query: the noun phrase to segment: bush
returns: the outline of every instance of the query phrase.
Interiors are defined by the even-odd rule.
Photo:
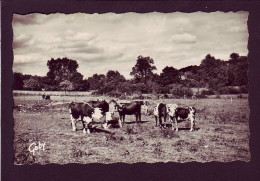
[[[240,89],[240,93],[242,93],[247,94],[249,91],[248,86],[241,86]]]
[[[193,95],[193,93],[191,89],[186,87],[181,87],[177,86],[177,87],[172,88],[170,92],[175,96],[173,97],[180,98],[184,98],[182,97],[186,96],[186,98],[191,98]]]
[[[203,99],[203,98],[207,98],[207,96],[205,94],[201,93],[197,93],[196,96],[196,98]]]
[[[201,94],[206,95],[214,95],[214,91],[212,90],[203,90],[202,89]]]
[[[243,95],[241,94],[240,94],[236,97],[239,99],[243,99]]]
[[[124,96],[124,94],[120,92],[115,91],[111,91],[107,93],[108,96],[113,97],[119,98],[120,97]]]
[[[233,87],[225,87],[221,88],[217,91],[221,94],[240,94],[240,92],[241,94],[240,89],[237,89]]]
[[[133,99],[144,99],[145,97],[141,94],[143,93],[138,92],[138,94],[134,94],[132,98]]]

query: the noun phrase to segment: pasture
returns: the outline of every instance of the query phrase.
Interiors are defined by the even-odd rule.
[[[55,163],[59,164],[76,163],[86,164],[91,163],[102,163],[106,164],[119,162],[128,163],[145,162],[149,163],[160,162],[208,162],[212,161],[227,162],[240,160],[241,161],[250,161],[249,140],[250,135],[249,126],[249,107],[247,99],[233,99],[232,101],[225,99],[209,99],[191,100],[173,99],[147,100],[150,102],[149,109],[152,109],[158,102],[169,103],[176,103],[182,106],[194,106],[197,110],[195,132],[189,132],[190,125],[189,121],[184,121],[179,123],[179,132],[172,131],[170,127],[164,128],[155,127],[155,120],[153,115],[146,116],[142,115],[142,123],[135,123],[135,116],[126,116],[126,124],[121,128],[114,126],[109,129],[110,133],[101,130],[85,135],[82,132],[82,126],[81,122],[76,123],[78,130],[73,133],[70,120],[70,115],[67,108],[70,101],[83,101],[94,100],[100,97],[82,96],[74,96],[70,95],[64,96],[56,95],[51,97],[51,101],[47,100],[42,100],[41,95],[23,95],[15,94],[13,115],[14,119],[14,148],[15,152],[14,159],[14,164],[44,164]],[[45,143],[45,150],[36,150],[34,156],[27,148],[34,142],[38,144],[38,142]],[[112,98],[102,97],[108,101]]]

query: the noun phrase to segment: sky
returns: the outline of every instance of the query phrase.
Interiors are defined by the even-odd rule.
[[[133,77],[129,75],[139,55],[152,57],[157,70],[153,72],[160,74],[165,66],[171,66],[177,69],[183,68],[190,65],[200,65],[202,59],[208,54],[222,60],[228,60],[231,53],[235,52],[242,56],[246,56],[248,53],[247,45],[249,36],[247,26],[248,12],[241,11],[228,13],[220,12],[206,13],[202,12],[190,13],[160,13],[156,12],[143,14],[133,13],[117,14],[113,13],[99,14],[85,14],[81,13],[71,14],[61,14],[59,13],[47,15],[34,13],[35,14],[22,15],[14,14],[12,23],[14,35],[13,44],[14,61],[13,64],[13,71],[34,75],[44,76],[48,73],[47,61],[52,58],[56,59],[66,57],[77,61],[79,65],[78,70],[86,79],[94,74],[106,74],[108,70],[117,70],[128,79]]]

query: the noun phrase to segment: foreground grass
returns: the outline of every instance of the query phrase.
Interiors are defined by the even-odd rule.
[[[134,116],[126,116],[126,123],[122,129],[116,128],[110,128],[111,134],[103,132],[94,132],[89,135],[83,135],[81,122],[77,124],[78,131],[73,133],[70,123],[70,119],[67,108],[67,104],[72,98],[68,96],[62,100],[56,99],[51,105],[49,101],[43,101],[40,96],[15,96],[14,99],[15,106],[14,111],[14,119],[15,123],[14,128],[15,133],[14,138],[15,160],[15,164],[28,164],[37,163],[42,164],[57,163],[61,164],[74,163],[108,163],[123,162],[128,163],[145,162],[149,163],[158,162],[189,162],[193,161],[202,162],[217,161],[228,162],[237,160],[246,161],[250,161],[249,142],[249,128],[248,124],[249,116],[248,100],[244,99],[238,99],[231,102],[226,100],[220,99],[188,100],[160,100],[160,102],[169,103],[176,103],[183,106],[191,105],[197,107],[196,126],[196,131],[189,132],[189,123],[186,121],[179,123],[179,132],[177,133],[168,128],[162,129],[154,127],[155,123],[153,116],[142,116],[142,123],[136,124]],[[45,151],[37,150],[33,156],[28,150],[30,143],[39,141],[46,143]],[[157,100],[151,100],[150,109],[159,101]],[[86,101],[92,98],[77,98],[82,101]]]

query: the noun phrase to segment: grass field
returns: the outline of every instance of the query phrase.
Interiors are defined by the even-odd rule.
[[[29,164],[36,163],[43,164],[56,163],[60,164],[75,163],[106,163],[104,164],[119,162],[129,163],[144,162],[152,163],[155,162],[189,162],[193,161],[202,162],[218,161],[223,162],[238,161],[250,161],[249,140],[250,133],[249,128],[249,107],[247,99],[233,99],[232,101],[224,99],[215,99],[185,100],[177,99],[147,100],[151,103],[150,110],[157,102],[170,103],[176,103],[183,106],[189,105],[196,107],[197,111],[196,120],[196,130],[193,132],[189,132],[190,125],[188,121],[179,122],[179,132],[172,131],[170,127],[161,129],[155,126],[155,121],[153,116],[142,116],[142,123],[136,124],[134,116],[126,116],[126,123],[121,129],[116,127],[109,129],[113,134],[107,133],[103,131],[97,131],[87,135],[82,134],[82,125],[79,121],[77,125],[78,130],[73,133],[70,123],[70,116],[68,112],[67,106],[70,101],[86,101],[98,98],[87,96],[51,96],[52,101],[42,100],[40,95],[22,95],[16,94],[14,97],[14,144],[15,153],[14,164]],[[36,150],[34,155],[28,151],[29,145],[34,142],[38,144],[39,141],[45,144],[45,150]]]

